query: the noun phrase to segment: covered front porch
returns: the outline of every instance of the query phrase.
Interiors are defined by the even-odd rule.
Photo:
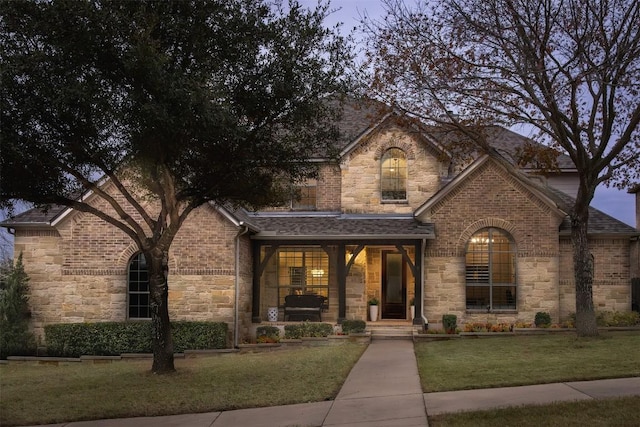
[[[273,230],[255,234],[253,238],[254,264],[253,268],[252,321],[256,323],[267,321],[278,322],[305,320],[304,312],[296,313],[302,316],[292,316],[292,311],[287,309],[292,299],[313,301],[314,298],[293,298],[289,295],[316,295],[323,301],[320,313],[308,312],[308,320],[341,324],[346,319],[370,321],[368,306],[370,301],[377,300],[379,304],[379,320],[397,321],[407,324],[424,325],[422,320],[424,250],[426,239],[433,238],[432,228],[411,218],[357,218],[340,216],[303,218],[283,215],[279,221],[264,221]],[[415,308],[416,317],[412,317],[412,304]]]

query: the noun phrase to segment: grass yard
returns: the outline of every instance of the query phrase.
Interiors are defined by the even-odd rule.
[[[640,376],[640,333],[635,332],[602,333],[598,338],[578,338],[574,335],[527,335],[475,339],[469,338],[446,341],[416,343],[415,348],[423,391],[428,392],[497,387],[621,377]]]
[[[527,406],[477,412],[470,412],[455,414],[447,414],[429,417],[429,427],[492,427],[496,426],[533,427],[581,427],[588,426],[611,427],[636,426],[640,425],[640,396],[611,399],[562,403],[540,406]]]
[[[205,412],[329,400],[335,398],[347,375],[367,346],[357,344],[335,346],[289,349],[265,353],[224,355],[189,359],[176,359],[176,374],[158,376],[150,373],[151,361],[119,362],[104,364],[77,364],[56,366],[44,365],[12,364],[0,366],[0,425],[7,426],[54,423],[83,420]]]

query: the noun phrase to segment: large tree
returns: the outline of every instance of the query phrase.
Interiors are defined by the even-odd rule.
[[[290,182],[314,175],[310,155],[322,154],[336,136],[333,104],[326,101],[343,91],[347,83],[344,70],[351,54],[336,30],[322,26],[329,7],[321,2],[314,10],[304,9],[294,0],[286,4],[263,0],[218,0],[146,1],[96,0],[22,1],[2,1],[0,27],[2,88],[0,101],[2,139],[0,200],[5,207],[20,199],[41,206],[60,205],[93,214],[127,234],[148,260],[154,355],[152,372],[163,373],[175,370],[167,302],[167,258],[171,243],[192,210],[206,203],[229,203],[255,207],[277,203],[290,196]],[[100,197],[110,209],[97,209],[85,196]]]
[[[571,221],[576,291],[576,327],[579,335],[597,335],[597,329],[592,296],[593,268],[587,236],[590,205],[597,186],[603,183],[625,186],[639,177],[640,134],[638,130],[640,119],[640,3],[636,0],[474,0],[420,1],[409,7],[401,0],[384,0],[387,14],[380,21],[364,17],[364,27],[368,35],[368,54],[373,77],[372,91],[375,95],[424,120],[456,130],[475,142],[477,147],[487,148],[482,127],[491,124],[531,126],[538,131],[535,136],[552,147],[571,156],[580,177],[576,202],[567,208]]]

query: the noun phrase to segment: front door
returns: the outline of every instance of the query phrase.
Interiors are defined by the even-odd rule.
[[[406,264],[401,254],[396,252],[388,251],[384,251],[382,263],[382,308],[381,319],[406,319],[406,279],[405,268]]]

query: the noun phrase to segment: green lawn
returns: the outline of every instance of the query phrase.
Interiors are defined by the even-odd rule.
[[[265,353],[245,354],[231,354],[190,359],[176,359],[176,374],[158,376],[150,373],[151,360],[130,362],[120,361],[108,364],[36,365],[16,363],[0,366],[0,426],[55,423],[82,420],[204,412],[329,400],[335,397],[349,372],[367,346],[356,344],[335,346],[289,349]]]
[[[574,335],[527,335],[484,338],[473,338],[417,343],[415,349],[423,390],[427,392],[508,386],[621,377],[640,376],[640,333],[636,332],[603,333],[599,338],[578,338]]]
[[[150,360],[105,364],[75,364],[58,366],[23,364],[0,365],[0,426],[51,423],[94,419],[204,412],[327,400],[335,397],[350,370],[366,347],[358,344],[346,344],[341,346],[291,349],[255,354],[235,354],[176,360],[177,374],[158,376],[150,373]],[[592,339],[579,339],[572,335],[516,336],[417,343],[415,347],[423,388],[425,392],[618,377],[640,376],[640,332],[616,332]],[[501,425],[506,426],[640,425],[640,398],[620,399],[494,410],[484,412],[429,417],[431,426]]]
[[[583,427],[588,426],[611,427],[636,426],[640,425],[640,396],[611,399],[562,403],[539,406],[526,406],[478,412],[470,412],[455,414],[447,414],[429,417],[429,427],[493,427],[498,426],[505,427],[509,426],[520,427]]]

